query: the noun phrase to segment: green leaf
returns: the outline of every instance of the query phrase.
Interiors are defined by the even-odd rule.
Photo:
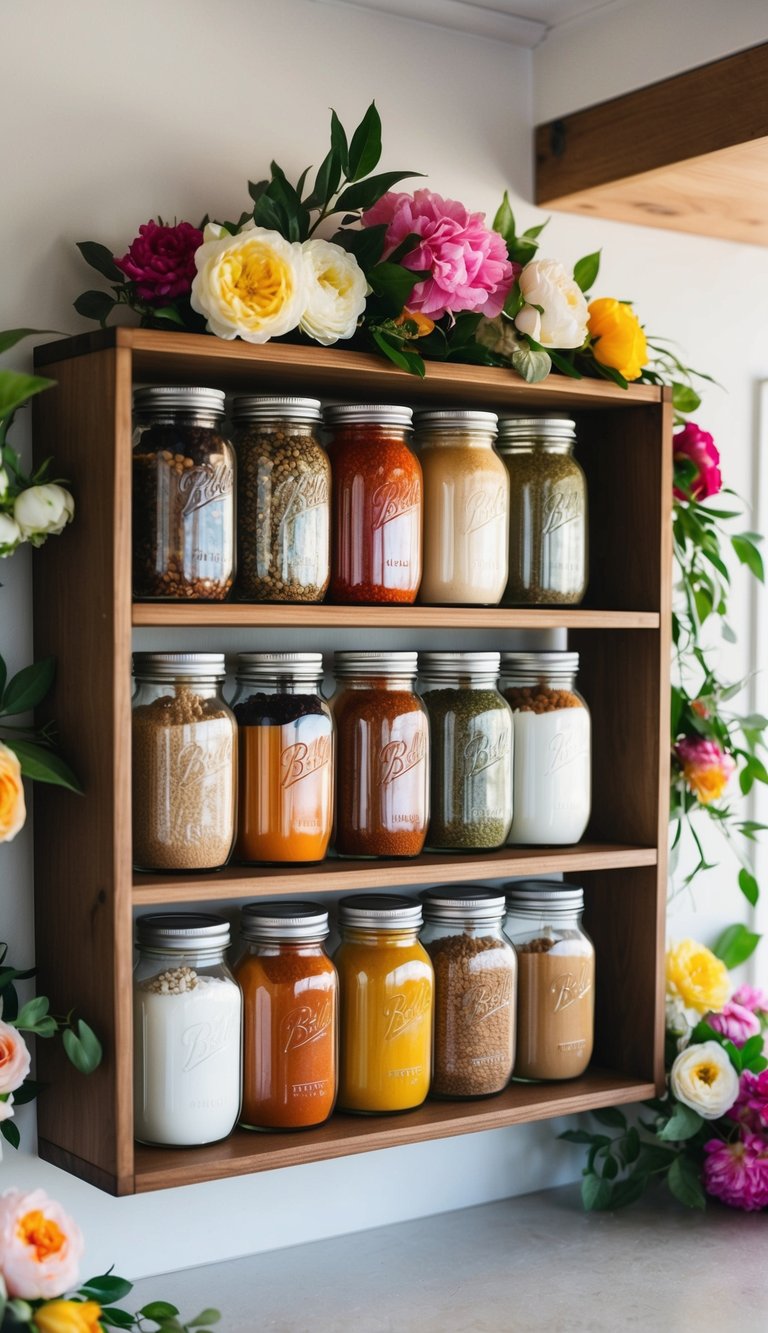
[[[65,1051],[72,1064],[83,1074],[90,1074],[100,1065],[103,1055],[101,1043],[89,1025],[80,1019],[77,1026],[77,1033],[69,1028],[64,1031],[62,1039]]]
[[[574,280],[582,292],[588,292],[594,283],[598,275],[600,264],[600,250],[578,260],[574,268]]]
[[[15,752],[20,761],[22,773],[30,779],[61,786],[78,794],[82,794],[83,788],[77,777],[65,761],[55,752],[33,742],[22,741],[6,738],[4,743]]]
[[[110,1304],[122,1299],[130,1293],[133,1288],[133,1284],[122,1278],[108,1273],[90,1279],[79,1288],[79,1293],[97,1301],[102,1304]]]
[[[331,145],[338,156],[342,171],[346,178],[349,168],[349,154],[346,133],[335,111],[331,108]]]
[[[153,319],[161,319],[182,328],[186,328],[185,321],[174,306],[169,305],[161,307],[154,308],[152,312]]]
[[[684,1156],[679,1156],[673,1163],[667,1176],[668,1184],[671,1192],[681,1203],[690,1208],[705,1209],[705,1197],[698,1170],[692,1162]]]
[[[127,281],[126,276],[116,263],[114,257],[108,248],[96,242],[87,241],[76,243],[86,263],[111,282],[123,284]]]
[[[265,179],[258,182],[248,182],[248,192],[255,205],[259,201],[269,186],[269,180]]]
[[[333,236],[333,241],[347,251],[355,256],[361,269],[366,273],[378,263],[382,255],[387,227],[386,223],[357,230],[341,229]]]
[[[81,294],[73,303],[75,310],[85,318],[95,320],[103,326],[117,303],[108,293],[95,290],[90,290]]]
[[[551,348],[548,349],[538,348],[535,350],[545,350],[551,359],[556,368],[562,373],[571,378],[579,380],[583,378],[581,374],[567,358],[560,353]]]
[[[100,1322],[107,1327],[123,1329],[135,1329],[135,1316],[131,1313],[113,1306],[104,1308],[100,1316]]]
[[[625,1166],[630,1165],[637,1161],[640,1155],[641,1141],[637,1129],[633,1126],[628,1129],[626,1134],[623,1139],[619,1141],[618,1148],[619,1154],[622,1161]]]
[[[611,1153],[606,1153],[602,1166],[602,1178],[606,1180],[612,1180],[617,1177],[619,1168],[616,1160]]]
[[[738,884],[740,889],[751,905],[755,906],[759,897],[759,887],[756,878],[746,868],[742,868],[739,873],[738,878]]]
[[[590,1114],[601,1124],[610,1128],[626,1129],[627,1125],[626,1116],[619,1110],[611,1107],[598,1110],[593,1110]]]
[[[27,1078],[21,1086],[13,1092],[15,1107],[27,1104],[35,1099],[47,1085],[34,1079]]]
[[[615,1209],[627,1206],[639,1200],[646,1190],[648,1183],[648,1178],[641,1173],[636,1173],[614,1186],[611,1201],[611,1207]]]
[[[761,1033],[750,1038],[746,1041],[741,1049],[741,1060],[743,1069],[751,1068],[752,1062],[756,1059],[760,1059],[763,1055],[763,1043],[764,1039]]]
[[[33,396],[55,385],[55,381],[47,378],[3,369],[0,373],[0,419],[8,417]]]
[[[760,935],[750,931],[743,923],[735,923],[723,930],[712,950],[730,971],[743,963],[751,956],[761,939]]]
[[[207,1308],[194,1318],[186,1322],[189,1328],[212,1326],[220,1321],[221,1317],[221,1313],[215,1308]]]
[[[179,1312],[178,1308],[167,1302],[159,1300],[150,1303],[141,1308],[138,1312],[143,1317],[156,1321],[177,1316]]]
[[[341,176],[341,162],[337,152],[332,147],[318,169],[313,190],[303,203],[307,209],[313,209],[321,207],[328,203],[336,192],[338,188]]]
[[[421,280],[421,275],[395,264],[384,261],[371,268],[367,275],[369,283],[375,294],[386,302],[394,314],[399,314],[408,301],[415,285]]]
[[[694,411],[700,406],[701,400],[700,396],[689,384],[673,381],[672,386],[672,403],[677,412],[686,415]]]
[[[746,534],[731,536],[731,543],[733,550],[740,562],[748,567],[752,573],[760,582],[764,582],[764,567],[762,557],[754,543]]]
[[[572,1143],[586,1145],[591,1145],[596,1137],[588,1132],[583,1130],[569,1130],[558,1135],[558,1138]]]
[[[668,1122],[658,1131],[658,1138],[665,1142],[681,1142],[693,1137],[699,1130],[704,1122],[701,1116],[691,1108],[679,1102],[674,1107],[672,1115]]]
[[[30,328],[17,328],[0,332],[0,354],[6,352],[20,341],[30,336],[51,334],[55,332],[54,330],[41,330]]]
[[[389,359],[400,369],[423,378],[425,374],[425,369],[423,358],[417,353],[396,345],[388,340],[386,336],[377,329],[371,329],[371,336],[380,350]]]
[[[50,1003],[46,996],[38,996],[27,1002],[20,1011],[13,1025],[20,1029],[35,1031],[38,1023],[48,1014]]]
[[[11,679],[3,693],[0,703],[0,715],[11,715],[25,712],[37,706],[47,695],[52,685],[56,667],[56,659],[51,656],[22,669]]]
[[[348,163],[346,174],[348,180],[354,182],[368,176],[378,163],[381,156],[381,120],[375,102],[371,102],[361,122],[354,132],[349,146]]]
[[[590,1173],[583,1178],[581,1186],[581,1195],[583,1205],[586,1211],[606,1209],[609,1205],[611,1198],[611,1187],[608,1181]]]
[[[367,178],[347,187],[338,198],[334,211],[349,211],[364,210],[371,207],[398,182],[404,179],[424,174],[405,170],[405,172],[389,172]]]
[[[528,383],[538,383],[545,379],[551,371],[552,365],[551,359],[547,352],[526,347],[520,347],[513,352],[511,359],[511,364],[514,370]]]
[[[507,190],[505,191],[500,205],[493,219],[492,230],[501,235],[509,247],[514,244],[516,238],[515,221]]]
[[[13,1148],[18,1149],[20,1144],[20,1135],[17,1125],[11,1120],[4,1120],[0,1125],[0,1132],[6,1140]]]

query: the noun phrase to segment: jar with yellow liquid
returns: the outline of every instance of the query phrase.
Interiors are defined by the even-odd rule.
[[[342,899],[338,914],[341,942],[334,959],[339,974],[341,1009],[341,1048],[338,1108],[351,1112],[375,1114],[408,1110],[419,1106],[428,1095],[431,1073],[434,976],[431,961],[418,936],[422,921],[422,906],[412,899],[398,896],[364,894]]]

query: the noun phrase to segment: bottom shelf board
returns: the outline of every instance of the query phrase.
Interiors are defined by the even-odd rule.
[[[593,1068],[580,1078],[566,1083],[533,1084],[515,1083],[497,1096],[477,1101],[447,1102],[429,1101],[414,1111],[397,1115],[360,1117],[336,1113],[326,1125],[313,1130],[284,1133],[257,1133],[239,1130],[220,1143],[198,1148],[135,1147],[135,1193],[140,1193],[296,1165],[380,1149],[488,1130],[647,1099],[657,1094],[653,1083]]]

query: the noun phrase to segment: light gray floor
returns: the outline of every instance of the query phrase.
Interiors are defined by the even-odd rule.
[[[618,1214],[583,1215],[576,1186],[563,1188],[139,1282],[130,1299],[130,1309],[158,1297],[175,1302],[189,1319],[208,1305],[222,1309],[221,1333],[580,1333],[616,1333],[627,1328],[656,1333],[768,1333],[768,1218],[713,1206],[704,1215],[687,1211],[660,1196]]]

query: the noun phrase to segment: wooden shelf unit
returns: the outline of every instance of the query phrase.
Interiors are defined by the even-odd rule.
[[[74,1006],[95,1025],[104,1042],[105,1062],[85,1081],[50,1043],[40,1044],[39,1077],[57,1090],[39,1100],[39,1151],[44,1158],[115,1194],[126,1194],[497,1127],[647,1097],[663,1078],[663,959],[667,832],[671,457],[671,407],[666,397],[650,385],[621,390],[606,382],[551,378],[542,385],[527,385],[510,372],[473,367],[429,365],[424,381],[409,377],[371,355],[273,344],[254,348],[198,336],[118,328],[38,348],[36,362],[58,385],[34,401],[36,458],[52,455],[77,496],[77,520],[62,539],[35,553],[35,656],[54,654],[60,666],[49,712],[58,720],[61,743],[86,786],[85,799],[43,785],[36,790],[36,932],[39,975],[55,1011]],[[170,629],[326,629],[352,626],[401,634],[409,630],[458,630],[457,646],[472,646],[473,632],[565,629],[581,655],[580,684],[593,714],[593,817],[584,842],[572,848],[511,848],[483,856],[426,854],[412,861],[357,862],[333,859],[310,867],[231,867],[212,875],[152,875],[132,871],[130,790],[130,657],[133,626],[161,649]],[[359,1119],[338,1114],[322,1129],[293,1135],[235,1133],[224,1143],[197,1149],[152,1149],[132,1141],[132,911],[160,905],[219,903],[263,895],[327,893],[560,873],[585,886],[587,927],[595,940],[599,960],[595,1066],[574,1083],[541,1086],[514,1084],[496,1099],[457,1103],[432,1103],[405,1115]],[[550,609],[131,604],[131,392],[135,383],[206,383],[228,389],[313,393],[320,397],[472,405],[505,411],[574,413],[590,497],[591,579],[583,607]]]

